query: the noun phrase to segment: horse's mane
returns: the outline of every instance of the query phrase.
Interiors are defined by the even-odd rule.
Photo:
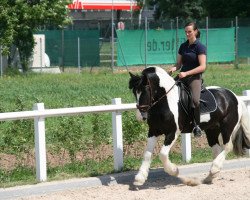
[[[174,79],[162,68],[157,66],[151,66],[143,70],[142,74],[144,75],[148,75],[152,73],[157,75],[159,79],[159,86],[165,88],[166,91],[168,91],[175,83]]]

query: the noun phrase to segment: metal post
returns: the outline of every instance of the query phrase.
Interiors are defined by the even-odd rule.
[[[147,17],[145,17],[145,68],[147,68],[147,29],[148,29],[147,25],[148,21],[147,23]]]
[[[81,64],[80,63],[80,39],[78,36],[78,73],[80,73]]]
[[[61,60],[62,70],[64,73],[64,29],[62,29],[62,36],[61,40],[62,38],[61,43],[62,46],[61,49],[62,47],[61,51],[62,55],[60,56],[62,56]]]
[[[177,61],[178,51],[179,42],[178,31],[178,27],[179,29],[178,22],[178,17],[176,17],[176,59]]]
[[[115,111],[117,112],[112,112],[112,123],[113,141],[113,146],[114,164],[114,169],[117,171],[121,171],[123,167],[123,145],[122,122],[122,116],[120,111]],[[116,99],[112,99],[112,104],[119,105],[117,104],[121,104],[121,98],[114,98]]]
[[[111,51],[112,49],[111,56],[111,67],[113,72],[114,68],[114,10],[113,12],[114,8],[114,4],[113,0],[112,1],[112,9],[111,13],[112,13],[111,19],[112,17],[111,22]]]
[[[236,15],[235,22],[236,20],[235,25],[235,68],[238,68],[238,18]]]
[[[36,177],[37,181],[41,182],[47,180],[47,176],[46,159],[46,151],[45,132],[45,118],[43,117],[37,117],[35,118],[34,118],[35,138],[35,149],[36,169]],[[33,110],[37,110],[40,111],[44,110],[44,104],[42,103],[41,103],[34,104],[33,109]]]
[[[208,64],[208,25],[209,27],[208,22],[208,17],[206,17],[206,44],[207,52],[206,65]]]
[[[132,0],[130,0],[130,16],[131,26],[132,24],[132,19],[133,15],[132,17],[133,13],[132,2]]]

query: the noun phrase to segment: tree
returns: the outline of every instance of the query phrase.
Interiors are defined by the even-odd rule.
[[[204,1],[204,5],[206,9],[208,16],[212,17],[213,18],[231,18],[236,16],[244,18],[246,17],[250,17],[250,5],[249,0],[240,0],[242,1],[234,0],[219,0],[221,1],[215,0],[202,0]]]
[[[0,7],[0,43],[3,47],[3,52],[9,55],[11,46],[15,45],[18,49],[20,57],[22,69],[26,72],[28,69],[28,63],[33,51],[34,45],[34,41],[33,34],[42,26],[53,26],[59,28],[70,22],[67,6],[70,2],[70,0],[1,0]]]
[[[203,1],[204,0],[149,0],[149,4],[152,5],[156,5],[155,19],[156,18],[157,19],[172,18],[179,17],[179,19],[186,20],[200,19],[204,16]]]

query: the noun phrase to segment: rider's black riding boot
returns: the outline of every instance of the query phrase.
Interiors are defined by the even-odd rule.
[[[200,110],[199,106],[195,108],[192,108],[193,114],[193,120],[194,128],[192,132],[193,132],[195,137],[200,137],[202,134],[200,126],[199,128],[200,120]]]

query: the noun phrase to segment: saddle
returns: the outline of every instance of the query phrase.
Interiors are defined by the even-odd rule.
[[[201,115],[203,114],[207,114],[213,112],[217,109],[217,104],[214,95],[207,89],[205,87],[202,82],[202,86],[200,100],[200,111]],[[181,81],[177,81],[177,85],[179,88],[179,103],[187,115],[189,115],[191,112],[191,108],[192,100],[191,93],[188,87]]]

